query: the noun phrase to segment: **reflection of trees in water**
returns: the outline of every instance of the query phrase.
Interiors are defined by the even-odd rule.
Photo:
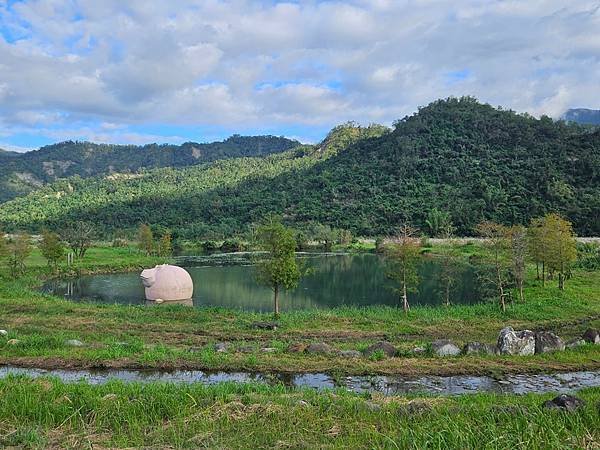
[[[311,274],[304,278],[296,290],[282,292],[282,310],[332,307],[340,305],[366,305],[379,304],[398,306],[398,300],[389,287],[391,283],[385,276],[385,262],[377,255],[363,254],[306,258],[302,260],[312,269]],[[216,267],[196,267],[188,269],[194,281],[194,306],[219,306],[261,311],[272,311],[272,291],[256,283],[254,267],[249,266],[220,266]],[[115,275],[83,276],[78,279],[49,282],[49,291],[61,296],[69,293],[73,299],[85,298],[107,303],[144,304],[144,293],[138,274],[119,274]],[[421,304],[440,305],[442,301],[442,285],[439,280],[440,265],[433,258],[425,260],[420,269],[421,282],[414,303]],[[472,266],[466,263],[457,270],[458,280],[452,288],[453,303],[469,303],[480,299],[480,289]]]

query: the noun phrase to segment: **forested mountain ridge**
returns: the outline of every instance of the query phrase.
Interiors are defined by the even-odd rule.
[[[0,201],[4,201],[29,192],[57,179],[73,176],[88,177],[113,173],[135,173],[143,169],[166,167],[183,167],[201,164],[221,159],[240,157],[264,156],[285,151],[300,145],[297,141],[275,136],[243,136],[235,135],[223,141],[201,144],[190,142],[179,145],[163,145],[151,144],[142,146],[99,144],[68,141],[43,147],[38,150],[20,154],[14,153],[0,153]]]
[[[45,226],[58,228],[75,220],[94,221],[106,232],[122,229],[134,230],[141,222],[169,227],[188,237],[226,236],[241,232],[270,212],[282,214],[288,223],[301,227],[311,222],[322,223],[363,235],[391,234],[404,221],[423,228],[429,213],[434,209],[449,213],[458,233],[464,235],[473,234],[476,225],[485,218],[507,224],[528,222],[532,218],[553,210],[569,217],[580,235],[600,235],[600,132],[591,132],[575,124],[517,114],[482,104],[471,98],[439,100],[396,123],[392,131],[378,126],[360,128],[349,125],[335,128],[320,146],[307,146],[264,158],[231,159],[185,169],[164,169],[149,171],[135,177],[117,175],[101,178],[64,180],[0,206],[0,226],[6,230],[25,228],[35,231]]]
[[[600,126],[600,110],[596,110],[583,108],[573,108],[575,109],[570,109],[564,114],[564,118],[566,121],[570,121],[581,124],[586,124],[591,125]]]

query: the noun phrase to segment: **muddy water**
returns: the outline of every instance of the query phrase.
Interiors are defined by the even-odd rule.
[[[396,376],[352,376],[335,378],[323,373],[299,374],[228,372],[183,371],[162,372],[158,371],[116,370],[89,371],[85,370],[56,370],[28,369],[6,366],[0,368],[0,378],[12,375],[26,375],[31,377],[54,376],[65,382],[86,381],[91,384],[102,384],[112,380],[119,380],[125,382],[159,382],[216,384],[222,382],[260,382],[270,384],[283,384],[289,387],[324,389],[343,388],[357,393],[376,392],[388,395],[414,394],[419,393],[445,395],[457,395],[480,392],[525,394],[530,393],[567,393],[590,387],[600,387],[600,371],[586,371],[545,375],[508,375],[501,380],[486,376],[429,376],[413,379],[409,379]]]

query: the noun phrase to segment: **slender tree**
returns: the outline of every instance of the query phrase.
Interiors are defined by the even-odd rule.
[[[31,237],[27,234],[19,234],[11,239],[8,244],[9,256],[8,261],[12,276],[15,278],[25,273],[26,268],[25,263],[26,258],[31,254]]]
[[[397,291],[401,298],[403,310],[406,314],[410,309],[408,297],[408,291],[415,291],[419,280],[417,270],[419,262],[421,258],[420,239],[416,236],[417,230],[407,225],[403,225],[398,236],[392,239],[385,247],[384,253],[388,263],[388,270],[387,277],[397,282],[401,286]]]
[[[83,259],[92,242],[92,241],[96,234],[96,229],[93,223],[80,221],[72,224],[61,231],[61,237],[66,242],[77,258]]]
[[[487,249],[487,259],[491,262],[492,268],[491,276],[487,277],[488,281],[494,285],[498,295],[500,307],[504,313],[506,310],[507,284],[508,264],[507,251],[509,244],[507,237],[509,232],[505,226],[492,222],[487,221],[480,223],[477,227],[477,231],[484,239],[484,244]]]
[[[549,238],[545,224],[545,217],[533,218],[527,231],[528,249],[529,256],[536,264],[536,277],[538,280],[542,279],[542,285],[545,285],[546,275],[546,263],[548,258]],[[540,272],[540,266],[541,268],[541,275]]]
[[[138,230],[138,246],[147,256],[152,254],[154,251],[154,238],[153,233],[150,227],[146,224],[141,224]]]
[[[274,313],[275,317],[279,317],[279,295],[281,289],[292,289],[296,288],[302,276],[302,272],[295,256],[296,240],[293,230],[284,226],[277,218],[269,217],[265,221],[257,230],[257,237],[260,248],[266,253],[257,264],[257,280],[261,283],[270,287],[273,291],[273,295]]]
[[[53,267],[56,270],[59,260],[65,255],[65,248],[58,234],[45,230],[42,233],[42,237],[38,245],[43,257],[47,260],[48,265]]]
[[[576,238],[571,223],[557,214],[552,213],[544,216],[544,227],[546,228],[548,237],[548,268],[554,272],[558,272],[558,281],[559,289],[564,290],[565,279],[569,276],[571,265],[577,258]]]
[[[524,301],[524,290],[523,290],[526,273],[526,261],[528,249],[527,229],[521,225],[515,225],[508,229],[508,233],[510,248],[510,253],[512,265],[511,271],[517,288],[519,293],[519,297],[520,301]]]
[[[458,260],[459,256],[456,247],[456,240],[453,235],[453,231],[452,227],[448,225],[443,233],[441,233],[441,237],[444,239],[444,243],[439,248],[438,253],[440,264],[440,278],[443,288],[444,306],[449,307],[451,303],[450,298],[450,292],[456,281],[458,273]]]
[[[158,252],[159,256],[164,257],[169,256],[171,255],[173,251],[172,246],[172,239],[171,234],[170,232],[166,232],[161,238],[159,243],[158,246]]]

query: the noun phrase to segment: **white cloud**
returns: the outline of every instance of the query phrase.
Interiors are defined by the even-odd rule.
[[[600,33],[600,4],[595,0],[582,0],[566,3],[561,0],[507,0],[490,2],[481,0],[421,0],[415,1],[367,0],[316,2],[272,2],[256,0],[175,0],[168,2],[140,0],[29,0],[0,6],[0,102],[0,122],[4,133],[12,129],[35,134],[75,132],[73,123],[98,123],[83,133],[96,139],[144,139],[135,133],[127,133],[127,126],[149,124],[212,126],[235,128],[332,125],[349,120],[390,122],[435,99],[451,95],[473,94],[484,101],[522,111],[557,116],[570,106],[600,107]],[[448,80],[448,74],[465,72],[470,76]],[[119,124],[115,130],[106,124]]]

